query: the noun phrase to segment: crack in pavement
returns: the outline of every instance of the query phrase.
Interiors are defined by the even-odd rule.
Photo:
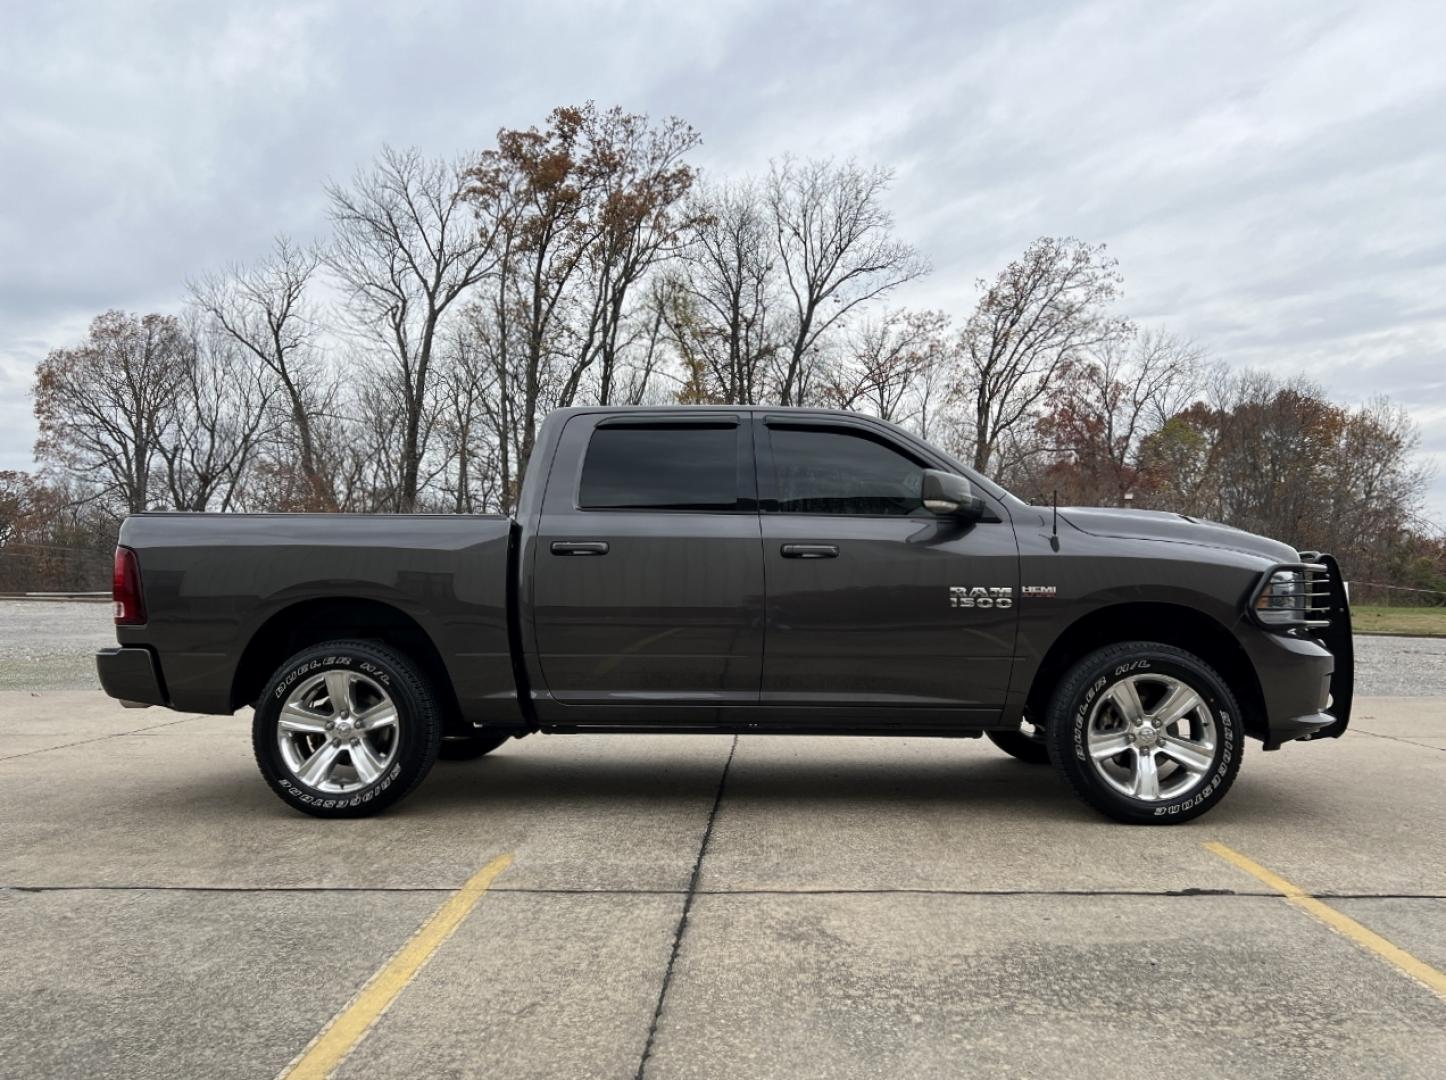
[[[658,1027],[694,899],[697,895],[701,869],[721,803],[726,782],[737,748],[739,736],[735,734],[719,780],[713,803],[694,864],[679,919],[674,932],[669,958],[664,971],[657,999],[634,1080],[644,1080],[647,1065],[653,1050]]]
[[[1446,752],[1446,747],[1433,746],[1427,743],[1423,743],[1407,737],[1390,735],[1359,728],[1351,728],[1353,732],[1360,734],[1401,743],[1424,749]]]
[[[113,733],[18,753],[0,755],[0,761],[7,761],[101,741],[128,736],[142,734],[198,719],[202,719],[205,714],[188,714],[176,719],[135,729]]]

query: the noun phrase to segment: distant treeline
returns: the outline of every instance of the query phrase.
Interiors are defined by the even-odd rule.
[[[869,411],[915,430],[1026,497],[1163,509],[1203,516],[1340,555],[1354,577],[1446,588],[1442,542],[1420,513],[1427,476],[1414,455],[1417,435],[1402,410],[1383,399],[1355,409],[1333,404],[1306,379],[1227,371],[1166,329],[1141,330],[1119,310],[1122,274],[1103,246],[1044,236],[947,312],[903,309],[890,302],[901,286],[930,272],[926,258],[897,236],[885,204],[891,172],[850,162],[781,160],[760,177],[705,180],[687,163],[699,136],[688,124],[587,106],[556,109],[540,128],[499,131],[495,145],[452,162],[388,148],[347,183],[328,186],[329,236],[313,247],[281,238],[259,263],[198,271],[183,311],[98,314],[85,340],[50,352],[35,373],[39,474],[0,473],[0,589],[99,587],[119,518],[138,509],[481,512],[511,510],[543,416],[554,407],[594,403],[712,403],[818,405]]]

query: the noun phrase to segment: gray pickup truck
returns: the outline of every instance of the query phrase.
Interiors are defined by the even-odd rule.
[[[264,779],[293,808],[327,818],[373,813],[401,799],[441,757],[472,758],[529,733],[644,732],[980,737],[1026,763],[1053,762],[1083,800],[1126,823],[1176,823],[1199,815],[1221,800],[1238,771],[1246,735],[1272,750],[1287,742],[1341,735],[1349,722],[1354,666],[1346,588],[1334,559],[1227,527],[1171,513],[1030,506],[909,433],[874,418],[824,410],[723,407],[568,408],[545,419],[514,516],[140,514],[124,521],[115,563],[116,647],[97,656],[105,692],[128,703],[223,715],[251,705],[254,751]]]

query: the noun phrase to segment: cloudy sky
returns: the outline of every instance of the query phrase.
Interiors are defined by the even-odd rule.
[[[188,276],[263,252],[277,231],[308,239],[322,233],[322,183],[347,176],[385,141],[451,156],[486,146],[499,127],[537,124],[554,105],[588,100],[688,119],[706,140],[695,161],[713,174],[755,171],[780,154],[851,156],[897,169],[892,201],[900,231],[931,257],[936,272],[903,299],[963,313],[974,283],[1045,232],[1107,242],[1126,275],[1128,314],[1187,334],[1225,362],[1312,374],[1342,401],[1386,393],[1412,408],[1438,470],[1430,509],[1446,522],[1446,4],[1434,2],[1091,2],[659,3],[447,2],[55,3],[0,0],[0,468],[29,468],[34,431],[28,392],[35,362],[50,348],[74,342],[101,309],[175,310]]]

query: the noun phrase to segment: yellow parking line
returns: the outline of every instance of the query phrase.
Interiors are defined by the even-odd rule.
[[[513,856],[505,854],[488,863],[447,899],[386,964],[374,974],[356,995],[279,1075],[278,1080],[324,1080],[343,1062],[437,950],[453,933],[486,892],[496,877],[510,865]]]
[[[1205,843],[1206,849],[1259,880],[1291,903],[1363,948],[1379,956],[1446,999],[1446,975],[1345,915],[1243,855],[1218,842]]]

